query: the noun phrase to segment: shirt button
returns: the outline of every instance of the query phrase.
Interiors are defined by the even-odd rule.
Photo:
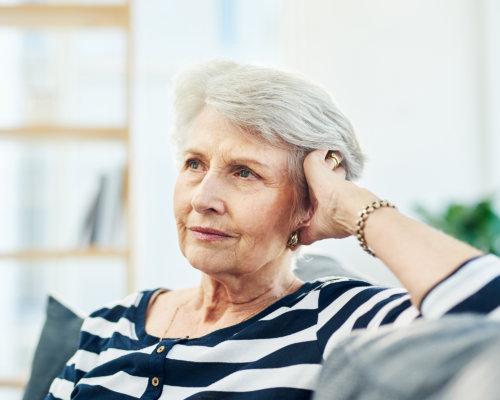
[[[163,346],[161,346],[157,348],[157,353],[159,354],[163,352],[165,350],[165,346],[161,345]]]
[[[159,385],[159,378],[157,377],[153,377],[152,380],[152,385],[156,387]]]

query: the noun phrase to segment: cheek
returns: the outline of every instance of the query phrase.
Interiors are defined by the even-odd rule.
[[[283,238],[288,236],[292,229],[292,202],[288,196],[278,196],[274,199],[267,199],[263,201],[251,201],[246,208],[245,219],[245,225],[249,227],[248,232],[258,241],[267,241],[271,238]]]
[[[189,198],[189,193],[185,186],[180,179],[177,179],[174,190],[173,202],[174,214],[176,221],[182,220],[184,216],[188,213],[191,205]]]

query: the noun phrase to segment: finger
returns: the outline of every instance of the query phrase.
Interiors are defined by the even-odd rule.
[[[327,164],[327,160],[325,159],[327,152],[326,150],[315,150],[307,155],[304,161],[304,171],[308,184],[313,186],[331,172],[331,167]],[[333,159],[328,161],[333,163]]]
[[[346,176],[346,172],[344,167],[341,165],[338,167],[334,169],[336,170],[332,171],[335,175],[339,177],[343,180],[345,180]]]
[[[341,165],[333,169],[337,163],[328,156],[328,151],[324,150],[317,150],[310,153],[304,161],[304,171],[309,188],[309,192],[313,208],[313,214],[307,227],[302,228],[300,235],[300,242],[303,244],[310,244],[318,240],[326,238],[331,230],[330,221],[330,213],[334,208],[331,202],[335,193],[341,189],[343,183],[345,183],[345,170]],[[341,156],[335,153],[340,160]]]
[[[329,151],[327,154],[326,160],[325,161],[329,166],[332,171],[343,179],[345,179],[346,175],[344,166],[341,164],[343,159],[343,158],[340,152],[336,151]],[[338,161],[338,163],[330,157],[330,153],[333,153],[336,157]]]
[[[343,158],[340,152],[336,151],[329,150],[326,155],[325,160],[328,165],[329,165],[331,170],[334,170],[341,165]]]
[[[341,165],[334,169],[335,162],[327,156],[328,151],[324,150],[315,150],[307,155],[304,161],[304,171],[307,182],[309,186],[315,188],[330,181],[333,177],[337,176],[341,179],[345,179],[345,169]],[[338,157],[341,161],[341,156]]]

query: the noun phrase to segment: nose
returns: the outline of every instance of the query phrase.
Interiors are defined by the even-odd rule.
[[[224,198],[224,184],[221,177],[216,174],[209,171],[203,178],[196,188],[191,201],[193,208],[196,212],[203,214],[212,213],[220,214],[221,215],[225,213],[226,209],[226,204]]]

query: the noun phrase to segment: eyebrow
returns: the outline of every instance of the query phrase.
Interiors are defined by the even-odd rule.
[[[235,165],[253,165],[251,164],[257,165],[260,167],[270,170],[274,170],[276,169],[267,164],[254,159],[247,158],[243,157],[240,157],[236,158],[231,158],[230,163],[230,164]],[[193,149],[188,149],[183,153],[186,155],[191,155],[196,157],[205,158],[204,154],[200,153],[200,152]]]
[[[243,158],[237,158],[231,160],[231,164],[240,165],[250,165],[254,164],[267,169],[274,170],[274,168],[269,165],[253,159]]]

